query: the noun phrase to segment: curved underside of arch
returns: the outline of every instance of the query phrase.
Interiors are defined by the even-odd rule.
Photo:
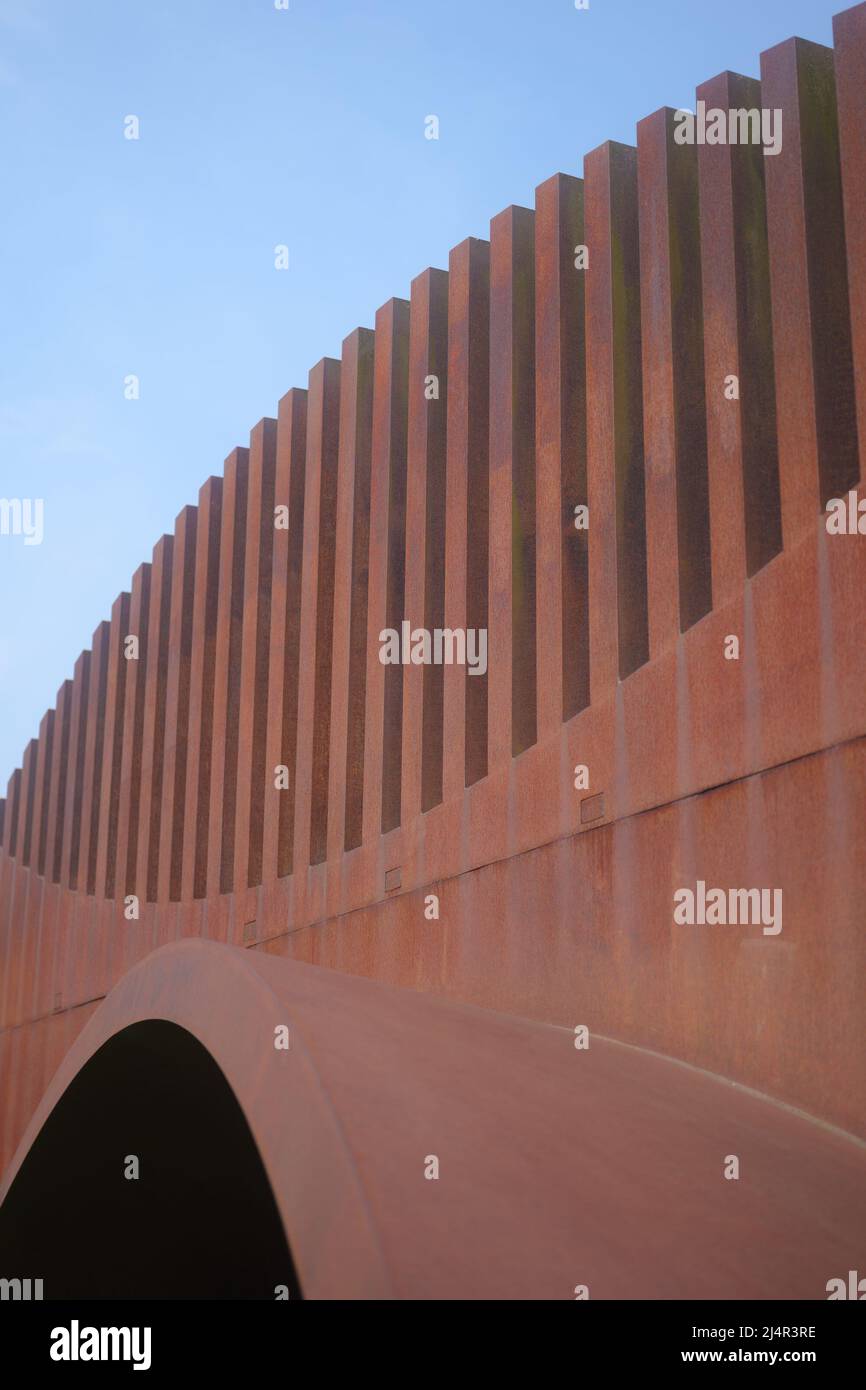
[[[0,1191],[0,1249],[38,1252],[47,1297],[274,1297],[277,1286],[307,1298],[571,1298],[580,1284],[595,1298],[822,1298],[828,1280],[858,1266],[866,1228],[858,1195],[866,1175],[865,1146],[763,1097],[658,1055],[593,1037],[587,1050],[576,1049],[571,1031],[420,995],[328,970],[198,940],[158,949],[126,975],[100,1005],[71,1048],[30,1123]],[[123,1177],[129,1155],[139,1159],[138,1180]],[[724,1177],[732,1156],[740,1163],[737,1181]]]
[[[0,1212],[0,1244],[5,1269],[37,1268],[55,1298],[185,1298],[228,1299],[273,1297],[275,1289],[298,1298],[299,1288],[274,1197],[243,1112],[218,1065],[193,1035],[172,1022],[153,1020],[133,1024],[116,1033],[86,1061],[57,1102],[23,1160],[11,1192]]]

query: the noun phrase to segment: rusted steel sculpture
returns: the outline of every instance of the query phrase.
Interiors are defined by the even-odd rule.
[[[818,1296],[862,1244],[866,1166],[866,4],[840,15],[833,49],[793,39],[762,55],[760,81],[725,72],[697,93],[705,111],[776,113],[780,147],[682,140],[683,113],[661,110],[638,125],[637,148],[606,144],[585,158],[584,180],[557,174],[537,189],[536,209],[511,208],[493,218],[489,243],[469,239],[289,391],[134,575],[42,722],[0,804],[3,1162],[6,1190],[66,1084],[118,1030],[165,1017],[196,1035],[223,1069],[246,1113],[309,1296]],[[486,634],[486,663],[406,661],[415,631]],[[714,1273],[700,1256],[730,1186],[717,1180],[725,1155],[752,1149]],[[310,1073],[252,1039],[284,1022],[306,1040]],[[789,1155],[771,1232],[751,1205]],[[812,1121],[678,1065],[686,1062],[806,1112]],[[674,1255],[664,1276],[651,1271],[657,1220]],[[284,1130],[309,1119],[309,1148],[287,1159]],[[424,1182],[425,1154],[451,1153],[439,1182]],[[401,638],[398,664],[383,663],[382,632]],[[642,1254],[609,1253],[633,1229]],[[799,1264],[782,1254],[797,1223]]]

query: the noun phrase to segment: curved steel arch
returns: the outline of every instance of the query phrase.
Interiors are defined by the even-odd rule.
[[[301,1297],[301,1290],[274,1195],[244,1113],[223,1072],[197,1038],[173,1022],[155,1019],[132,1024],[111,1036],[84,1064],[62,1094],[29,1149],[0,1213],[0,1264],[5,1270],[38,1269],[42,1298],[84,1300],[254,1300]]]
[[[865,1146],[751,1092],[660,1056],[596,1038],[579,1052],[569,1031],[485,1011],[287,960],[190,939],[158,950],[128,973],[106,998],[71,1048],[32,1119],[0,1192],[4,1201],[47,1119],[74,1080],[108,1041],[146,1020],[162,1019],[190,1032],[217,1063],[242,1109],[268,1177],[305,1298],[570,1298],[584,1284],[593,1298],[823,1298],[828,1280],[856,1267],[866,1231],[859,1195],[866,1176]],[[733,1153],[742,1165],[738,1183],[724,1180],[724,1162]],[[290,1049],[277,1050],[274,1029],[289,1026]]]
[[[273,1047],[273,1026],[289,1021],[286,1012],[291,1002],[275,991],[269,976],[282,973],[258,970],[246,952],[199,941],[186,941],[161,948],[132,969],[115,986],[69,1050],[28,1126],[0,1189],[2,1205],[39,1132],[73,1080],[106,1043],[134,1024],[159,1019],[174,1023],[191,1033],[215,1060],[239,1102],[256,1143],[286,1231],[291,1231],[291,1248],[306,1296],[388,1296],[392,1291],[358,1179],[334,1112],[298,1029],[291,1027],[291,1066],[280,1066],[285,1055]],[[327,1291],[322,1281],[327,1269]]]

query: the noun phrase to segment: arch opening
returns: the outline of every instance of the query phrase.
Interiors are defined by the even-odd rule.
[[[164,1020],[134,1023],[108,1040],[73,1079],[37,1136],[0,1209],[0,1275],[43,1280],[45,1299],[274,1299],[282,1285],[292,1300],[302,1295],[276,1202],[249,1125],[226,1077],[208,1051],[188,1030]],[[138,1158],[138,1177],[125,1176],[135,1171],[130,1158]]]

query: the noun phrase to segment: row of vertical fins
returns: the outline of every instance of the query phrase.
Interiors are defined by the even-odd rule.
[[[344,341],[341,361],[325,359],[229,459],[140,568],[64,684],[0,802],[0,835],[4,851],[51,881],[90,895],[186,901],[253,886],[338,856],[450,799],[541,740],[667,648],[815,523],[825,502],[857,484],[866,422],[866,4],[836,17],[834,50],[794,39],[763,54],[760,81],[726,72],[697,90],[708,108],[782,110],[783,149],[767,156],[759,145],[679,145],[674,111],[661,110],[638,125],[637,148],[608,143],[586,157],[584,180],[559,174],[537,188],[535,211],[513,206],[493,219],[489,243],[470,238],[451,252],[448,272],[428,269],[412,283],[410,301],[392,300]],[[379,632],[407,620],[415,627],[489,630],[489,671],[381,664]],[[539,650],[554,677],[538,683]],[[586,506],[589,529],[574,525]]]

